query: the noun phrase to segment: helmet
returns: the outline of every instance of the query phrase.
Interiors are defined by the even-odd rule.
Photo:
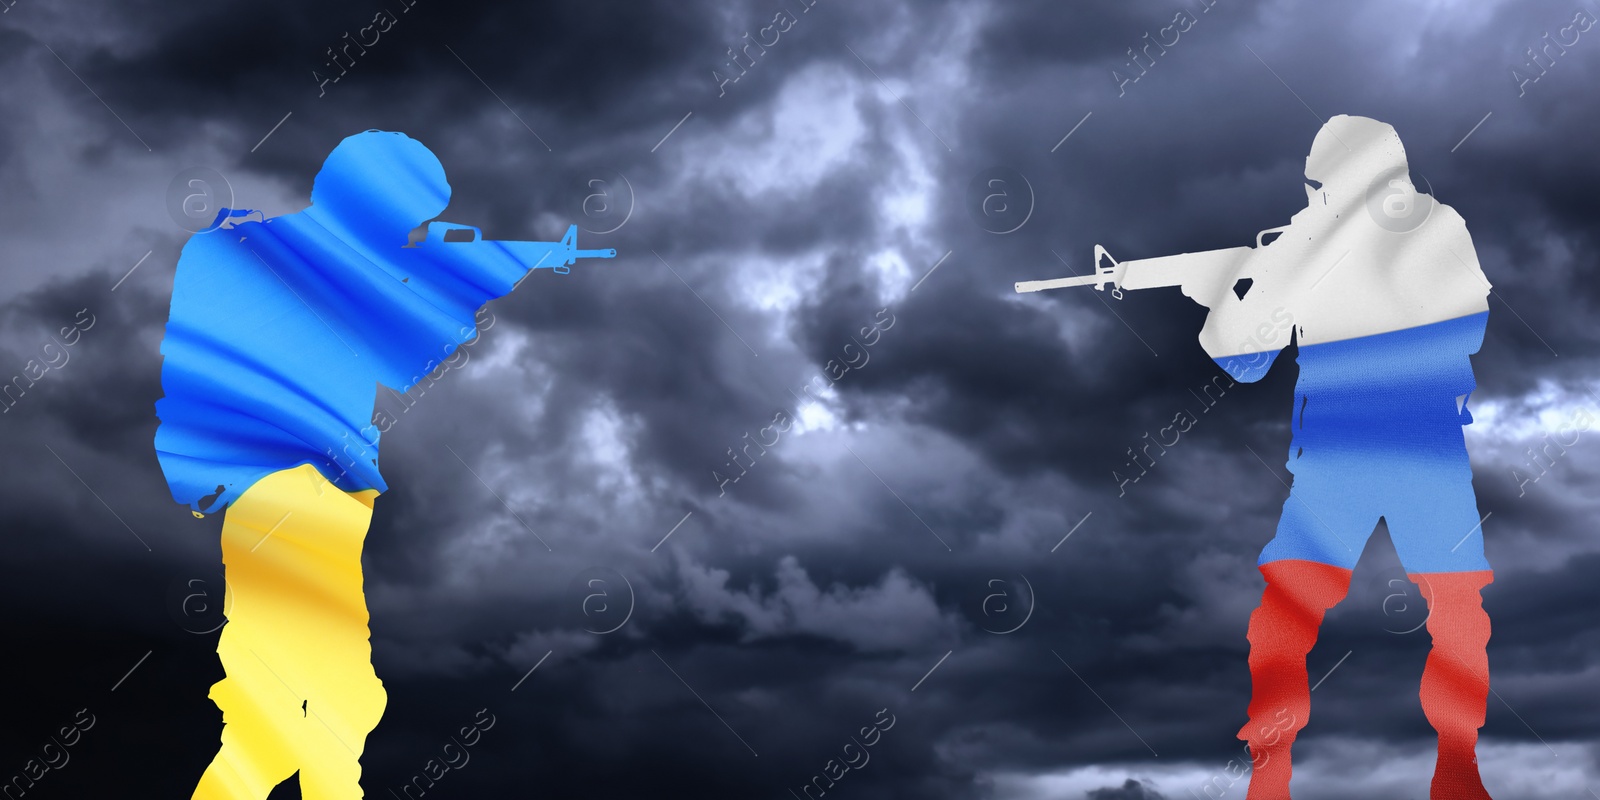
[[[1305,168],[1305,177],[1339,193],[1361,193],[1378,176],[1397,172],[1403,175],[1408,171],[1404,148],[1392,125],[1365,117],[1338,115],[1327,120],[1315,137]]]
[[[438,216],[448,205],[451,191],[441,163],[427,147],[403,133],[373,130],[346,137],[329,154],[314,181],[311,200],[317,215],[330,215],[363,230],[378,227],[409,230]]]

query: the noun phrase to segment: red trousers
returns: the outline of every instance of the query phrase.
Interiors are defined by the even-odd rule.
[[[1290,797],[1291,747],[1310,714],[1310,691],[1305,659],[1315,642],[1325,612],[1345,597],[1351,580],[1351,570],[1306,560],[1279,560],[1259,566],[1267,582],[1260,607],[1251,615],[1248,633],[1253,696],[1248,708],[1250,720],[1237,736],[1249,743],[1254,766],[1247,800],[1283,800]],[[1475,749],[1479,729],[1484,724],[1488,689],[1487,645],[1491,622],[1481,606],[1480,588],[1493,581],[1490,571],[1408,574],[1419,586],[1429,608],[1427,628],[1434,641],[1421,678],[1420,696],[1423,712],[1438,734],[1438,757],[1430,793],[1432,800],[1488,800],[1479,778]]]

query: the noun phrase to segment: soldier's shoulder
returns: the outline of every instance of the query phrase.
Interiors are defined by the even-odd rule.
[[[215,228],[194,233],[183,246],[182,253],[186,255],[191,252],[215,252],[245,248],[250,239],[267,234],[271,225],[281,231],[293,224],[285,225],[284,220],[295,215],[288,215],[277,217],[262,217],[259,212],[252,211],[253,218],[226,218]]]
[[[1434,205],[1429,221],[1441,221],[1450,225],[1465,226],[1465,220],[1451,205],[1444,203],[1429,195]]]

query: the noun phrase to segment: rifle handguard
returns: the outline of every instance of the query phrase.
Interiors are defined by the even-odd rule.
[[[1081,286],[1092,286],[1099,291],[1104,291],[1105,285],[1109,283],[1113,288],[1112,293],[1115,298],[1122,299],[1123,293],[1120,285],[1125,269],[1101,247],[1097,244],[1094,251],[1094,272],[1087,275],[1047,280],[1031,281],[1021,281],[1014,284],[1015,291],[1019,293],[1028,293],[1054,289]],[[1109,267],[1100,267],[1102,257],[1111,263]]]

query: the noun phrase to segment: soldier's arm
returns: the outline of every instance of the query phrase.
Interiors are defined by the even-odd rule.
[[[1292,221],[1290,226],[1263,232],[1258,237],[1258,246],[1250,250],[1248,265],[1221,281],[1213,281],[1200,287],[1185,287],[1185,294],[1210,309],[1198,340],[1209,356],[1236,381],[1255,382],[1265,376],[1281,351],[1292,341],[1296,322],[1295,301],[1292,288],[1282,278],[1303,260],[1304,254]]]

